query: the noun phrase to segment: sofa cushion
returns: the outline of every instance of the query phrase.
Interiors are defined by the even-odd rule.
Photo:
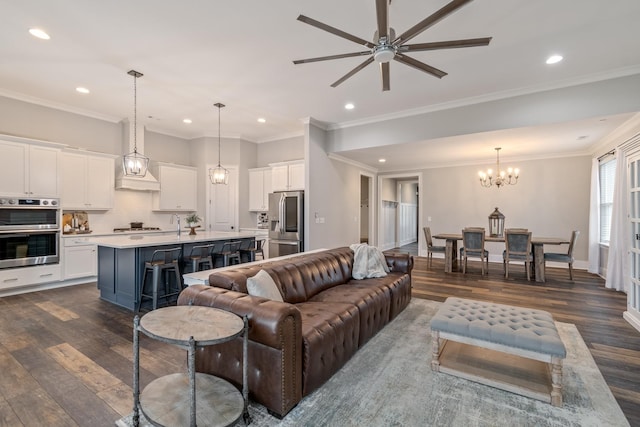
[[[303,363],[302,394],[305,396],[323,384],[349,360],[358,349],[360,317],[356,305],[341,303],[308,302],[295,305],[300,312],[302,321],[302,351]]]
[[[360,318],[359,333],[359,339],[358,344],[360,348],[363,345],[373,336],[387,324],[389,320],[389,309],[391,297],[391,293],[389,289],[382,285],[374,283],[368,279],[362,280],[349,282],[349,284],[336,286],[332,288],[328,289],[313,297],[310,301],[315,302],[322,302],[331,304],[336,303],[349,303],[355,305],[358,309]]]
[[[261,297],[276,301],[284,302],[282,296],[276,284],[271,276],[264,270],[260,270],[257,274],[251,277],[247,278],[247,288],[249,295]]]

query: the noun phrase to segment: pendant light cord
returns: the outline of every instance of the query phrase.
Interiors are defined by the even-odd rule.
[[[137,77],[134,73],[134,128],[134,153],[138,154],[137,153]]]
[[[222,106],[218,105],[218,140],[219,146],[218,167],[221,167],[221,131],[220,127],[221,121],[221,107]]]

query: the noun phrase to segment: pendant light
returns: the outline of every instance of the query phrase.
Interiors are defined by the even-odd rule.
[[[209,178],[212,184],[228,184],[229,175],[229,171],[225,168],[221,166],[221,147],[220,124],[220,109],[226,106],[221,103],[217,103],[213,105],[218,108],[218,164],[216,168],[209,169]]]
[[[125,176],[142,178],[146,175],[149,162],[149,158],[137,152],[137,87],[136,83],[138,78],[143,76],[143,74],[131,69],[127,74],[133,76],[134,80],[134,127],[133,131],[134,143],[134,151],[124,156],[123,157],[123,170]]]

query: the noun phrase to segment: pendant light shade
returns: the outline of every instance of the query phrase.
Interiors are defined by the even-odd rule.
[[[221,148],[220,115],[220,109],[226,106],[221,103],[217,103],[213,105],[218,108],[218,165],[214,168],[209,169],[209,178],[212,184],[221,184],[225,185],[228,184],[229,175],[229,171],[225,168],[221,166]]]
[[[127,74],[133,76],[134,80],[134,127],[133,131],[134,141],[134,151],[123,156],[123,167],[124,175],[130,177],[145,177],[148,169],[149,162],[149,158],[137,152],[137,85],[136,83],[138,78],[143,76],[143,74],[131,69]]]

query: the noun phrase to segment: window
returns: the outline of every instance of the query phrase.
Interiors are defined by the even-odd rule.
[[[608,244],[610,239],[611,224],[613,201],[613,196],[616,165],[616,158],[600,163],[599,169],[600,201],[600,242]]]

